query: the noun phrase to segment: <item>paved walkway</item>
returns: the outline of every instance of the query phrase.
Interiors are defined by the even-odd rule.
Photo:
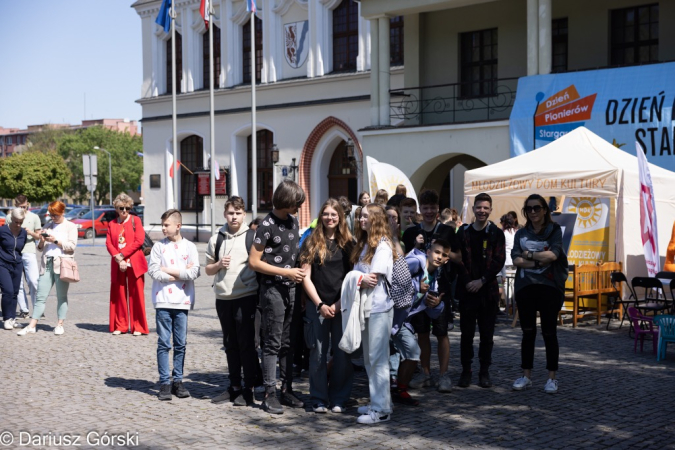
[[[520,329],[504,325],[497,326],[492,379],[496,387],[487,390],[474,386],[443,395],[430,388],[413,394],[423,402],[419,407],[397,406],[391,421],[377,426],[357,426],[355,407],[342,414],[318,415],[306,410],[289,410],[281,416],[271,416],[257,407],[240,408],[213,404],[208,399],[228,386],[227,371],[209,278],[203,273],[197,284],[197,307],[190,313],[186,365],[186,385],[194,397],[166,402],[157,401],[156,334],[144,337],[112,336],[108,331],[109,259],[103,247],[81,247],[77,255],[83,281],[71,287],[68,318],[63,336],[54,336],[56,297],[48,299],[47,319],[39,324],[37,334],[21,337],[0,329],[0,359],[3,375],[3,408],[0,423],[0,448],[31,448],[25,443],[41,439],[40,448],[64,448],[67,436],[84,447],[105,447],[111,435],[131,438],[117,447],[163,449],[184,448],[288,448],[321,449],[325,448],[564,449],[675,448],[675,348],[669,350],[667,361],[657,363],[647,342],[644,353],[633,353],[633,341],[627,337],[627,329],[609,331],[592,324],[558,328],[561,348],[560,391],[556,396],[542,393],[546,376],[543,346],[540,335],[535,358],[534,389],[522,392],[511,392],[510,385],[519,374]],[[455,382],[459,374],[459,331],[451,331],[451,370]],[[367,404],[367,383],[364,375],[358,375],[352,394],[356,404]],[[308,385],[305,379],[295,382],[302,399],[308,400]],[[154,311],[148,296],[147,317],[154,334]]]

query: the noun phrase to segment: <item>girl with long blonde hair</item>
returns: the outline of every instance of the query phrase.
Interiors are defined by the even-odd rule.
[[[361,232],[352,254],[352,260],[355,264],[354,270],[364,273],[361,283],[361,289],[372,288],[369,298],[371,305],[370,315],[365,321],[365,327],[362,333],[364,364],[369,378],[370,405],[359,408],[360,417],[356,421],[363,424],[374,424],[390,420],[392,411],[389,384],[389,337],[392,329],[393,311],[393,302],[389,296],[385,284],[391,282],[394,259],[399,257],[394,249],[391,231],[384,208],[377,204],[369,204],[362,209],[360,218]]]
[[[344,210],[336,199],[330,198],[322,205],[317,226],[304,243],[300,256],[300,262],[306,274],[302,284],[310,301],[306,309],[305,336],[307,345],[310,349],[309,378],[312,406],[314,413],[325,413],[329,410],[338,413],[345,411],[345,404],[349,399],[353,382],[353,369],[350,356],[338,347],[343,334],[340,304],[342,281],[347,273],[353,269],[350,258],[354,244],[345,219]],[[327,374],[327,360],[331,349],[333,354],[330,383]]]

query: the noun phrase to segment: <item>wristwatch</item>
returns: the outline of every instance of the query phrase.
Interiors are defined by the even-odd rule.
[[[55,240],[54,243],[56,245],[58,245],[58,240]]]
[[[320,302],[318,306],[317,304],[317,313],[320,313],[321,308],[325,305],[323,302]]]

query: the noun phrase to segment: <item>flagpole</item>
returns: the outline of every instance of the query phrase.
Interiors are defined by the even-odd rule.
[[[209,30],[209,49],[210,105],[210,159],[211,163],[210,172],[210,191],[211,203],[210,207],[211,225],[211,233],[213,236],[216,232],[215,213],[215,141],[214,118],[214,61],[213,54],[214,50],[213,41],[213,26],[212,22],[213,16],[211,3],[209,1],[209,5],[207,13],[209,18],[208,26]]]
[[[178,168],[175,166],[178,160],[177,151],[177,125],[176,102],[176,49],[175,14],[174,3],[172,0],[170,12],[171,20],[171,36],[172,68],[171,66],[172,74],[172,133],[173,155],[173,161],[172,163],[174,171],[173,182],[173,202],[174,208],[178,209]]]
[[[253,221],[257,216],[257,162],[257,148],[256,115],[256,70],[255,39],[255,8],[251,8],[251,17],[250,21],[251,29],[251,96],[252,106],[251,110],[252,118],[252,143],[251,147],[252,151],[252,217]]]

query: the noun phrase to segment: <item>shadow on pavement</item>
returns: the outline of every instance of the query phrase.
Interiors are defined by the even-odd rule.
[[[100,324],[82,323],[78,323],[76,324],[75,324],[78,328],[90,331],[105,333],[110,333],[109,329],[109,325],[105,324]]]
[[[147,380],[137,379],[129,379],[118,377],[109,377],[105,379],[105,385],[112,388],[123,388],[127,390],[131,390],[154,396],[157,394],[158,390],[156,383]]]

